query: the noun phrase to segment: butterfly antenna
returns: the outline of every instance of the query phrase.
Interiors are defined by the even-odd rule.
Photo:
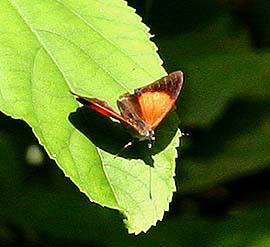
[[[118,157],[119,155],[120,154],[127,148],[133,144],[132,140],[131,142],[130,140],[128,143],[124,145],[124,146],[114,157],[114,159]]]

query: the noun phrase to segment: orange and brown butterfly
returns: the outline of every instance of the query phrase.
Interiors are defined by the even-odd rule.
[[[168,114],[173,107],[179,95],[183,85],[184,77],[183,73],[180,71],[176,71],[146,86],[134,90],[134,94],[127,93],[119,97],[117,104],[120,111],[120,114],[116,112],[104,101],[94,98],[87,98],[76,95],[79,102],[93,110],[103,115],[114,118],[123,123],[131,129],[135,137],[141,141],[145,140],[149,140],[153,141],[155,138],[155,129]]]

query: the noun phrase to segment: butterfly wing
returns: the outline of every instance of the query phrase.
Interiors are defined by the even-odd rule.
[[[83,97],[76,95],[77,97],[77,101],[78,101],[84,105],[97,112],[105,116],[114,118],[125,123],[129,125],[129,124],[126,119],[122,118],[124,117],[122,116],[116,112],[105,102],[95,98],[91,98]]]
[[[184,79],[183,73],[180,71],[176,71],[144,87],[135,90],[134,94],[126,94],[121,96],[118,105],[120,109],[122,115],[125,119],[129,119],[133,126],[137,126],[137,129],[141,129],[154,130],[165,117],[171,110],[175,103],[178,97],[182,87]]]

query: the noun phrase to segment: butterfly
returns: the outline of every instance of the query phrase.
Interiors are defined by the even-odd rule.
[[[177,71],[169,74],[156,81],[155,81],[148,85],[134,90],[134,93],[127,93],[119,97],[117,104],[120,111],[120,114],[113,110],[106,102],[99,99],[83,97],[75,94],[79,102],[93,110],[105,116],[115,118],[125,125],[132,131],[132,135],[142,141],[146,140],[155,141],[155,130],[172,109],[179,95],[183,85],[184,79],[183,71]]]

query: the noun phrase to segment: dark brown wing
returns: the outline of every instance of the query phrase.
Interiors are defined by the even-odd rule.
[[[177,99],[182,87],[184,79],[183,73],[180,71],[176,71],[144,87],[135,90],[134,94],[127,94],[120,96],[118,104],[120,110],[123,117],[128,120],[131,124],[139,127],[140,129],[151,130],[155,129],[170,111],[175,103],[176,99]]]
[[[158,80],[148,85],[141,88],[136,89],[134,93],[135,95],[139,96],[144,93],[147,92],[160,92],[167,93],[171,98],[176,100],[178,97],[182,87],[184,80],[184,75],[182,71],[175,71],[166,76],[165,76]]]

